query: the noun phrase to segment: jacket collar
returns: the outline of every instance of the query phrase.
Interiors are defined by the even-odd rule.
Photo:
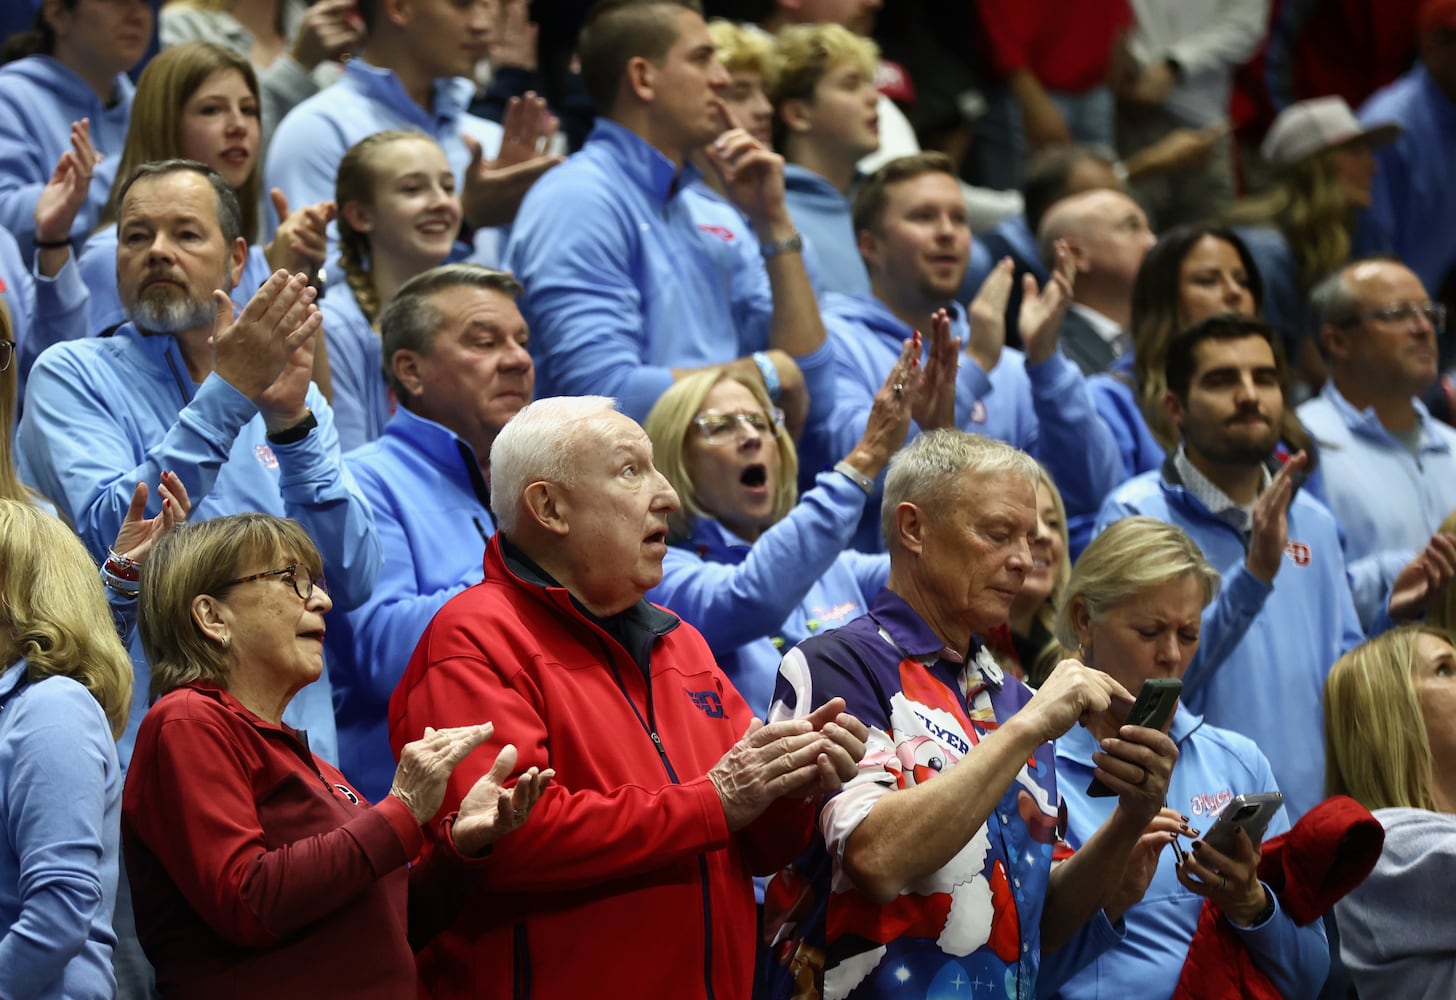
[[[655,204],[665,204],[702,175],[690,162],[679,171],[669,159],[647,141],[626,127],[604,117],[598,117],[587,141],[586,148],[603,147],[609,151],[612,159],[634,184],[648,193]]]
[[[176,337],[169,334],[145,334],[130,321],[115,329],[111,336],[129,342],[143,361],[144,366],[150,369],[153,377],[161,381],[175,384],[182,395],[184,404],[191,401],[196,392],[196,385],[192,380]]]
[[[885,304],[871,293],[832,293],[825,298],[824,314],[865,325],[879,337],[893,341],[897,351],[904,340],[912,336],[915,331],[893,314]],[[944,304],[951,321],[951,335],[961,337],[964,344],[969,330],[966,312],[960,304],[953,301]],[[928,351],[928,334],[925,345]]]
[[[1320,394],[1334,409],[1351,433],[1369,439],[1391,442],[1394,438],[1384,427],[1372,406],[1360,411],[1338,391],[1332,379],[1328,379]],[[1418,398],[1413,398],[1412,402],[1421,432],[1420,451],[1424,453],[1445,453],[1450,451],[1449,441],[1434,427],[1434,421],[1424,403]]]
[[[414,120],[433,136],[441,129],[451,127],[465,115],[475,91],[475,83],[463,78],[443,77],[433,80],[432,105],[428,115],[405,90],[397,75],[391,70],[371,65],[355,57],[344,64],[345,77],[356,91]]]

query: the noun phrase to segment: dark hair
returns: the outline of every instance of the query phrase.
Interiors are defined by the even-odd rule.
[[[31,29],[19,32],[6,39],[0,51],[0,63],[7,63],[34,55],[53,55],[56,49],[57,37],[52,26],[45,16],[44,3],[36,9],[34,24]],[[78,6],[80,0],[59,0],[63,9],[70,11]]]
[[[1260,337],[1270,344],[1282,386],[1286,369],[1281,342],[1272,327],[1261,319],[1230,313],[1224,313],[1208,317],[1184,329],[1174,336],[1169,344],[1165,366],[1165,375],[1168,389],[1181,399],[1186,400],[1196,367],[1195,353],[1199,345],[1209,340],[1224,341],[1238,340],[1252,337]]]
[[[181,172],[191,172],[201,175],[209,182],[215,193],[217,220],[227,247],[231,248],[235,241],[243,236],[241,210],[237,196],[225,179],[213,169],[197,161],[177,158],[143,163],[136,167],[120,186],[116,199],[117,211],[119,219],[128,192],[135,183],[144,178],[158,177]]]
[[[852,207],[852,223],[855,234],[865,230],[874,230],[880,223],[888,200],[887,189],[890,185],[914,179],[928,173],[945,173],[953,178],[957,177],[952,160],[945,154],[935,150],[898,157],[884,164],[862,183],[855,195]]]
[[[1111,167],[1114,159],[1098,148],[1074,144],[1060,144],[1041,149],[1032,155],[1027,163],[1022,190],[1024,207],[1023,212],[1032,234],[1039,233],[1042,220],[1051,206],[1069,195],[1071,176],[1078,164],[1088,161],[1095,161]]]
[[[477,264],[459,263],[443,265],[423,272],[406,281],[379,316],[383,376],[402,404],[408,406],[409,393],[396,377],[392,361],[398,351],[407,350],[422,354],[427,353],[445,320],[433,300],[436,295],[452,288],[466,286],[496,292],[516,301],[522,292],[522,285],[507,272],[493,270]]]
[[[377,24],[381,6],[379,0],[355,0],[355,7],[359,15],[365,31],[366,37],[372,34]]]
[[[690,10],[701,15],[702,9],[697,0],[604,0],[592,8],[579,35],[577,49],[582,83],[597,114],[607,116],[613,111],[620,83],[630,59],[644,58],[654,63],[661,62],[679,37],[675,18],[664,16],[662,8],[678,8]]]

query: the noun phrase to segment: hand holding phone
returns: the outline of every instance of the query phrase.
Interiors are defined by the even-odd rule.
[[[1236,852],[1236,831],[1242,828],[1256,846],[1261,843],[1268,825],[1284,801],[1280,792],[1262,792],[1238,795],[1225,806],[1216,821],[1202,839],[1206,844],[1225,856],[1233,857]]]
[[[1162,730],[1175,710],[1182,687],[1182,680],[1175,678],[1150,678],[1145,681],[1123,724],[1158,729]],[[1089,797],[1105,797],[1116,794],[1098,778],[1094,776],[1087,789]]]

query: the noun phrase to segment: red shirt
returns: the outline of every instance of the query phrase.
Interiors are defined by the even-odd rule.
[[[1030,71],[1046,89],[1082,94],[1106,81],[1111,46],[1121,31],[1133,20],[1126,0],[977,0],[976,5],[983,31],[984,44],[994,71],[1003,77],[1023,68]]]
[[[434,852],[442,860],[411,875],[406,867],[420,849],[424,834],[407,806],[391,796],[372,808],[331,764],[315,759],[292,731],[257,718],[227,692],[199,682],[168,693],[151,708],[141,724],[123,795],[122,834],[140,941],[156,970],[158,987],[167,997],[255,998],[263,995],[398,999],[415,995],[415,969],[406,931],[410,883],[442,882],[431,875],[457,861],[452,877],[460,879],[459,857],[452,850]]]

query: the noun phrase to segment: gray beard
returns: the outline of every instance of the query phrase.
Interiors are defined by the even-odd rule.
[[[184,297],[180,298],[170,297],[154,297],[138,301],[127,313],[127,317],[140,329],[151,333],[174,334],[211,323],[215,315],[215,305],[210,299],[201,301]]]

